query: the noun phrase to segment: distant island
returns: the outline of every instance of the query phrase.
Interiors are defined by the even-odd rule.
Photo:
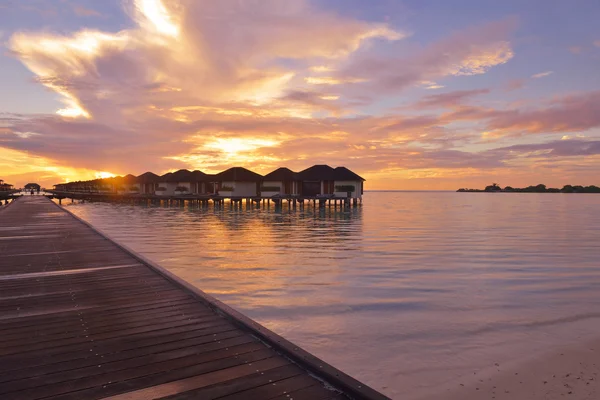
[[[510,186],[501,187],[496,183],[491,184],[484,189],[474,189],[462,188],[457,190],[457,192],[504,192],[535,193],[600,193],[600,187],[595,186],[565,185],[562,189],[554,188],[548,188],[543,184],[539,184],[535,186],[529,186],[525,188],[514,188]]]

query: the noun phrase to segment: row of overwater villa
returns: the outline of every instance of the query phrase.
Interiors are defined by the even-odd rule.
[[[119,177],[73,182],[54,185],[56,192],[137,195],[175,197],[214,196],[231,199],[271,198],[275,199],[286,198],[341,198],[357,200],[362,198],[365,179],[345,167],[334,168],[327,165],[315,165],[299,172],[295,172],[285,167],[279,168],[264,176],[242,167],[233,167],[217,174],[207,174],[197,170],[191,171],[184,169],[159,176],[151,172],[147,172],[138,176],[130,175]]]

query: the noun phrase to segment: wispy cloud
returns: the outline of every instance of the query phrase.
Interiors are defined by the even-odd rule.
[[[95,10],[87,8],[81,5],[74,5],[73,10],[73,11],[77,16],[86,17],[98,17],[103,15],[99,12]]]
[[[456,91],[433,95],[427,96],[418,101],[415,105],[416,108],[451,108],[459,105],[466,100],[479,95],[490,93],[490,89],[477,89],[473,90],[466,90]]]
[[[395,92],[423,82],[435,82],[444,77],[480,75],[485,73],[492,68],[506,63],[515,55],[508,39],[515,26],[515,20],[508,19],[487,24],[470,27],[432,43],[413,54],[404,58],[390,57],[373,57],[373,55],[358,56],[349,62],[345,68],[338,71],[337,76],[368,79],[371,84],[365,86],[371,90],[378,90],[384,93]],[[439,84],[432,83],[433,89]]]
[[[543,72],[532,75],[532,78],[537,79],[549,76],[549,75],[553,74],[553,71],[546,71],[544,72]]]
[[[505,86],[506,91],[511,91],[521,89],[525,86],[525,80],[523,79],[511,79]]]
[[[571,46],[570,48],[569,46],[569,51],[574,54],[581,54],[583,50],[584,49],[580,46]]]

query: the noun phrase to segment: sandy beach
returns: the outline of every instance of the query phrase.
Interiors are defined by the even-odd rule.
[[[559,347],[538,358],[520,364],[516,366],[510,365],[495,364],[494,369],[476,374],[472,377],[456,381],[456,389],[448,388],[445,394],[440,394],[427,398],[427,400],[441,399],[454,400],[487,400],[491,399],[506,400],[552,400],[556,399],[593,400],[600,399],[600,388],[598,384],[600,371],[600,338],[573,346]]]

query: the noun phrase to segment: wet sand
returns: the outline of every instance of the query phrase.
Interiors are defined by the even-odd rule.
[[[583,342],[579,345],[557,348],[538,358],[520,364],[516,366],[496,364],[490,370],[456,382],[456,389],[448,388],[446,393],[426,398],[430,400],[438,399],[451,400],[487,400],[491,399],[506,400],[552,400],[557,399],[586,400],[595,400],[600,399],[600,339],[589,342]]]

